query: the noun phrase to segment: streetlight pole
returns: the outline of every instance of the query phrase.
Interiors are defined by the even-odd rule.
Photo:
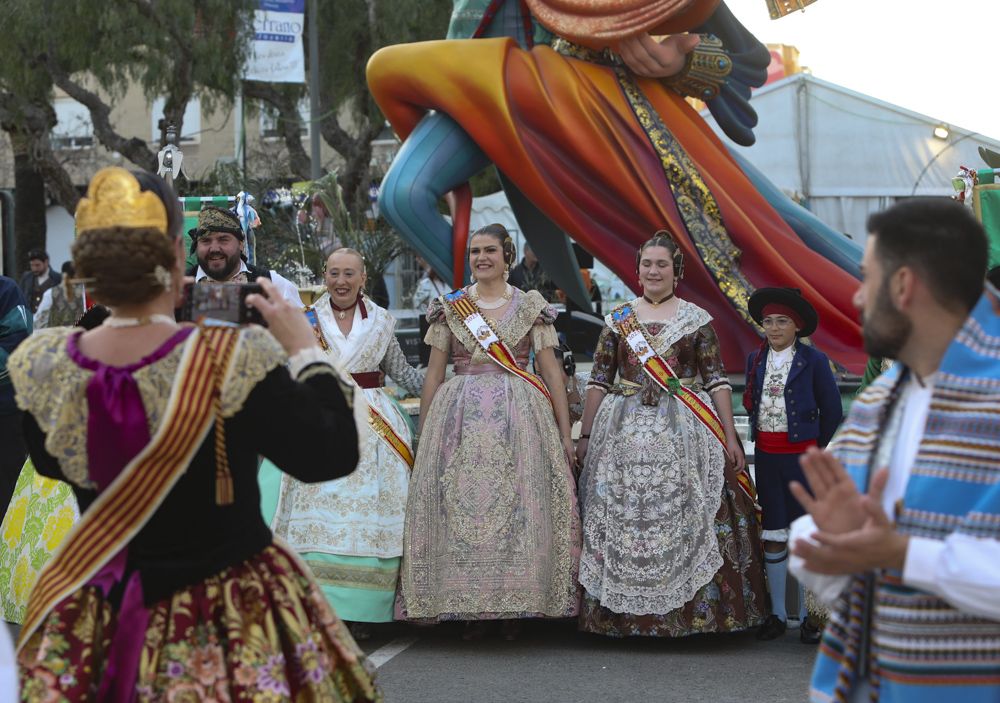
[[[308,30],[309,34],[309,83],[310,105],[310,125],[309,129],[311,157],[311,180],[319,180],[321,174],[320,136],[319,123],[320,114],[319,95],[319,62],[318,39],[318,0],[309,0]]]

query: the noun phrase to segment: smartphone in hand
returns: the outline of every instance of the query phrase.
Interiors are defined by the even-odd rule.
[[[266,323],[258,310],[246,304],[246,297],[254,293],[266,296],[261,286],[255,283],[206,283],[198,284],[190,283],[185,286],[183,303],[178,314],[178,320],[200,322],[204,320],[228,323],[237,325],[258,324],[266,327]]]

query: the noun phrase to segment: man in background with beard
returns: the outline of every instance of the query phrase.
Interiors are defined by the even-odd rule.
[[[210,206],[200,210],[197,228],[189,232],[192,241],[191,248],[197,257],[198,265],[187,271],[187,275],[194,276],[196,283],[253,283],[259,278],[268,278],[288,302],[299,307],[303,306],[297,287],[275,271],[263,269],[248,265],[242,255],[242,246],[245,236],[236,214],[220,208]]]
[[[853,300],[862,314],[864,344],[869,355],[898,360],[856,398],[847,419],[825,453],[813,447],[801,460],[811,493],[794,482],[791,489],[809,513],[792,524],[792,572],[832,608],[812,678],[811,701],[959,701],[975,703],[1000,700],[1000,305],[995,287],[984,288],[987,256],[986,237],[969,209],[944,198],[906,200],[868,220],[869,235],[862,263],[862,282]]]

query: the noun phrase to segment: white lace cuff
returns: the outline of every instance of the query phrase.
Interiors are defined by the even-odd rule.
[[[311,346],[297,352],[289,358],[288,363],[289,372],[293,379],[298,379],[303,370],[309,366],[314,364],[321,363],[333,367],[328,356],[319,346]]]

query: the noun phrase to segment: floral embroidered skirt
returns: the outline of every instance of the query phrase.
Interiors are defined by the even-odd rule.
[[[48,563],[79,517],[76,500],[68,484],[44,477],[37,473],[29,459],[25,463],[20,474],[7,512],[0,527],[0,605],[5,622],[20,624],[24,619],[29,596],[43,567]]]
[[[272,545],[250,560],[227,569],[151,606],[134,689],[136,701],[244,701],[257,703],[285,701],[332,702],[382,700],[363,655],[298,560],[279,545]],[[23,701],[94,700],[102,689],[102,679],[115,677],[106,667],[117,624],[115,610],[96,587],[84,587],[58,605],[18,654]]]
[[[428,621],[503,619],[529,617],[571,617],[578,613],[577,576],[580,526],[572,475],[562,449],[551,406],[537,390],[509,374],[457,375],[440,387],[428,411],[410,485],[405,521],[404,550],[396,608],[397,619]]]

